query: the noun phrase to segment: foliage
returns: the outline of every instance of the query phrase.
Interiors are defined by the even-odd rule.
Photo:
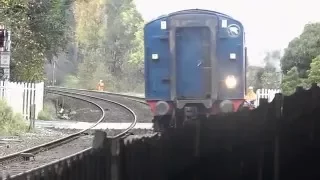
[[[261,83],[263,88],[272,89],[278,89],[280,88],[281,74],[278,70],[280,67],[279,68],[280,62],[280,51],[278,50],[274,50],[276,51],[271,51],[266,53],[266,55],[264,59],[265,65],[264,69],[261,75]]]
[[[0,135],[13,134],[13,135],[18,134],[27,130],[28,127],[21,114],[15,114],[10,106],[8,106],[7,102],[3,100],[0,100]]]
[[[77,0],[75,3],[74,13],[76,24],[75,30],[76,42],[81,50],[83,50],[83,53],[87,53],[89,49],[90,50],[101,50],[101,43],[101,39],[103,35],[106,28],[104,24],[104,16],[103,12],[105,5],[103,1],[99,0],[85,1]]]
[[[143,83],[143,59],[144,55],[143,48],[143,21],[141,15],[136,9],[134,2],[131,0],[110,0],[106,2],[97,0],[91,1],[76,1],[75,6],[75,12],[76,28],[75,32],[76,40],[80,55],[79,57],[81,62],[78,67],[78,87],[89,89],[95,89],[99,80],[103,80],[105,84],[105,89],[109,91],[116,91],[132,88],[132,83]]]
[[[12,80],[19,81],[33,81],[42,80],[44,75],[44,62],[46,59],[51,60],[52,57],[56,55],[59,51],[64,49],[67,39],[67,33],[68,27],[65,20],[65,11],[71,2],[70,0],[42,0],[36,1],[14,0],[4,0],[0,2],[0,16],[3,24],[11,30],[12,34],[12,47],[11,74]]]
[[[52,120],[55,114],[55,107],[52,103],[51,101],[45,100],[43,110],[39,112],[38,117],[37,119],[44,120]]]
[[[283,77],[281,86],[282,92],[285,95],[290,95],[294,93],[296,89],[297,86],[301,86],[306,88],[308,85],[307,80],[302,78],[299,78],[299,74],[298,69],[297,67],[294,67],[290,69],[284,77]]]
[[[79,83],[79,79],[75,76],[71,75],[67,75],[64,79],[63,84],[62,82],[62,86],[64,86],[70,88],[78,88]]]
[[[255,89],[259,89],[263,88],[261,79],[263,72],[263,67],[249,66],[248,65],[247,72],[247,85],[248,87],[251,86]]]
[[[318,56],[312,60],[312,63],[310,65],[311,67],[309,71],[308,72],[308,82],[309,84],[314,83],[320,83],[320,55]]]
[[[265,65],[262,67],[248,66],[247,72],[248,70],[247,78],[248,86],[253,86],[255,90],[256,89],[266,88],[269,89],[276,89],[280,88],[281,74],[282,73],[279,73],[280,66],[279,68],[280,60],[280,51],[278,50],[273,50],[275,51],[266,52],[266,54],[264,60]]]
[[[276,71],[269,70],[265,70],[262,75],[261,78],[262,83],[262,87],[266,89],[278,89],[280,88],[281,76],[280,76],[281,74],[276,72]]]
[[[285,51],[284,55],[281,60],[281,66],[282,70],[285,74],[294,67],[297,67],[297,69],[299,73],[299,77],[306,77],[307,75],[306,73],[310,66],[311,61],[317,56],[319,55],[320,49],[320,23],[312,23],[305,25],[303,32],[300,36],[292,40],[289,44]]]
[[[107,51],[107,64],[113,76],[119,77],[122,73],[122,65],[126,62],[131,60],[129,58],[136,58],[131,61],[136,62],[142,61],[141,55],[142,47],[142,25],[143,21],[141,15],[137,10],[133,0],[109,0],[106,7],[107,11],[107,26],[106,39],[105,43]]]

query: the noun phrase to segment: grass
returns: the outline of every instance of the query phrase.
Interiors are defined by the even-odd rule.
[[[51,103],[53,102],[48,101],[44,101],[44,105],[43,110],[38,113],[38,115],[37,119],[42,120],[52,120],[55,115],[55,106]]]
[[[12,109],[7,103],[5,100],[0,100],[0,135],[18,135],[28,130],[28,126],[27,122],[23,119],[22,115],[17,113],[14,113]]]

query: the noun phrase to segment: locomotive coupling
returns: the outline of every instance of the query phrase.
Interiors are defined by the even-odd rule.
[[[198,115],[198,111],[197,107],[191,106],[186,106],[184,109],[185,120],[192,120],[196,119]]]

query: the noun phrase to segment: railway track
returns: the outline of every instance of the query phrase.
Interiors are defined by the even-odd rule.
[[[128,127],[109,137],[110,138],[117,138],[122,136],[129,132],[137,123],[137,116],[134,110],[122,103],[108,97],[94,95],[87,93],[64,90],[52,89],[48,89],[47,92],[50,93],[82,100],[96,106],[97,108],[101,112],[97,122],[90,126],[66,137],[58,139],[42,145],[35,147],[16,153],[0,158],[0,168],[2,172],[4,172],[12,177],[16,177],[23,176],[24,171],[29,171],[63,158],[74,155],[80,152],[90,151],[91,148],[92,136],[87,134],[88,131],[98,125],[99,123],[112,121],[130,122]],[[112,113],[115,111],[119,113]]]
[[[61,87],[50,87],[50,86],[46,88],[49,90],[54,90],[62,92],[71,92],[84,94],[93,96],[97,97],[106,98],[124,104],[135,112],[136,112],[137,118],[137,122],[140,123],[151,123],[153,116],[147,103],[145,102],[144,97],[139,97],[130,95],[126,95],[117,93],[107,92],[103,92],[90,90],[78,89],[67,88]]]

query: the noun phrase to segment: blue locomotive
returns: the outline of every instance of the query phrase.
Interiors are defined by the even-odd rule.
[[[184,122],[204,116],[213,114],[239,111],[244,105],[244,100],[246,89],[246,64],[247,60],[245,42],[245,35],[242,23],[225,14],[213,11],[197,9],[189,9],[176,12],[160,17],[147,23],[144,28],[145,68],[145,97],[154,115],[154,127],[160,130],[171,126],[176,127],[183,126]]]

